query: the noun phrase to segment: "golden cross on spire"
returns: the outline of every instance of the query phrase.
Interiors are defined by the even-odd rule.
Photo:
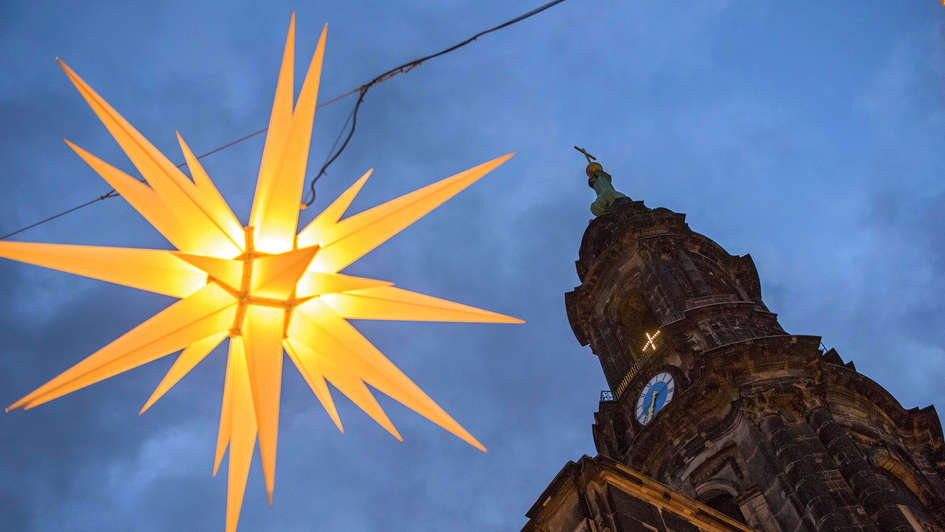
[[[597,158],[590,154],[584,149],[577,146],[574,146],[574,150],[575,149],[581,153],[586,157],[588,163],[590,164],[591,162],[597,160],[595,159]]]

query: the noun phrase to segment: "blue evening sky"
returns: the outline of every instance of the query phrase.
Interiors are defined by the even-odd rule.
[[[578,284],[574,263],[593,199],[575,143],[598,155],[619,189],[636,200],[686,213],[689,225],[735,254],[751,253],[761,276],[764,299],[790,333],[818,335],[909,407],[945,404],[945,280],[945,180],[945,8],[937,1],[570,1],[373,88],[364,102],[353,142],[321,182],[314,213],[370,167],[376,170],[352,209],[363,209],[513,150],[518,156],[347,270],[396,282],[399,286],[524,318],[527,325],[360,322],[357,327],[490,450],[485,455],[385,396],[379,399],[406,440],[398,443],[340,394],[335,395],[346,431],[340,435],[292,365],[285,368],[274,509],[268,510],[258,460],[250,473],[239,530],[305,531],[314,530],[518,530],[525,512],[566,461],[595,452],[590,427],[604,381],[597,358],[575,341],[565,316],[563,294]],[[53,60],[60,56],[172,160],[179,160],[175,129],[200,153],[266,126],[291,9],[297,12],[297,63],[306,65],[323,24],[329,24],[321,99],[347,91],[390,67],[433,52],[537,6],[540,1],[62,2],[0,2],[0,234],[99,195],[109,187],[61,142],[64,137],[130,172],[133,168]],[[172,356],[31,410],[0,415],[0,529],[23,531],[223,530],[226,474],[210,479],[225,361],[222,349],[208,358],[142,417],[136,414],[173,360]],[[2,260],[0,286],[7,302],[0,313],[0,402],[8,405],[164,307],[171,298]],[[121,199],[111,199],[15,237],[31,241],[166,248],[167,243]],[[258,137],[205,159],[206,168],[242,220],[247,218],[264,137]],[[309,165],[319,167],[354,101],[348,99],[318,111]]]

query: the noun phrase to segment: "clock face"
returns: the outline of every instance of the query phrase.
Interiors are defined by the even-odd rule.
[[[672,400],[674,393],[675,386],[673,378],[669,373],[662,372],[652,377],[644,387],[638,400],[636,406],[636,418],[642,424],[646,424],[664,407]]]

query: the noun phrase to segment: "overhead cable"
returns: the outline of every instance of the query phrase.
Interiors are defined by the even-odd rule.
[[[358,112],[367,92],[373,85],[387,80],[399,74],[408,72],[428,60],[444,55],[464,46],[487,34],[504,28],[528,18],[564,1],[565,0],[554,0],[503,23],[478,33],[457,44],[440,51],[406,63],[382,73],[369,82],[363,85],[358,89],[360,93],[350,118],[351,126],[345,139],[337,151],[331,154],[318,173],[310,182],[310,199],[303,204],[307,206],[312,204],[316,198],[315,184],[326,172],[327,168],[335,161],[346,148],[356,129]]]
[[[403,64],[377,76],[369,82],[317,105],[316,109],[323,107],[355,94],[359,94],[358,100],[341,129],[323,165],[316,176],[311,180],[309,188],[311,197],[303,205],[308,206],[315,201],[315,184],[326,173],[327,169],[340,155],[344,151],[352,137],[356,128],[358,112],[367,92],[372,86],[409,71],[426,61],[446,54],[464,46],[481,37],[526,19],[564,1],[565,0],[554,0],[541,6],[496,26],[480,32],[461,42],[443,50]],[[95,198],[0,236],[0,241],[109,198],[118,196],[117,192],[113,189]],[[201,159],[268,131],[267,127],[254,132],[227,143],[198,156],[197,159]],[[350,122],[351,126],[340,147],[336,148],[341,137]],[[179,169],[187,163],[183,162],[176,165]]]

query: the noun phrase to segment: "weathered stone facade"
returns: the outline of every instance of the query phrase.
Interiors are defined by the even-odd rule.
[[[819,337],[786,334],[762,301],[758,275],[750,256],[734,257],[711,240],[688,229],[684,215],[620,197],[604,215],[592,220],[582,241],[577,269],[582,284],[565,296],[568,317],[579,343],[590,346],[599,359],[611,391],[600,404],[592,430],[598,453],[655,480],[680,494],[701,501],[760,531],[817,531],[836,530],[945,532],[945,443],[934,407],[905,409],[878,384],[857,372],[851,361],[844,364],[835,350],[822,351]],[[638,397],[652,376],[664,372],[672,376],[676,393],[654,416],[641,424]],[[604,530],[604,523],[588,524],[586,530]]]
[[[749,532],[748,528],[714,509],[677,493],[605,456],[590,458],[585,456],[576,462],[569,462],[558,474],[526,515],[532,519],[522,532],[548,532],[562,530],[587,532],[609,530],[643,531],[648,530],[684,532]]]

